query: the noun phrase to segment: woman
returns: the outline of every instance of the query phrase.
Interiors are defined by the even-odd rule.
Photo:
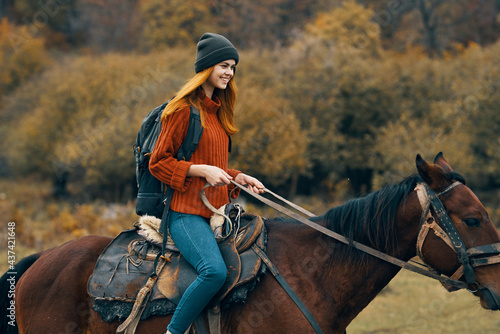
[[[247,185],[253,191],[260,194],[265,187],[257,179],[232,169],[228,169],[228,158],[229,136],[237,132],[234,122],[233,111],[237,90],[233,78],[239,58],[238,52],[231,42],[221,35],[206,33],[201,38],[197,46],[197,55],[195,65],[196,75],[188,81],[166,107],[162,115],[162,129],[150,161],[150,171],[154,176],[174,189],[168,221],[169,231],[176,245],[186,259],[197,271],[199,276],[188,288],[179,303],[166,332],[172,334],[183,334],[222,286],[226,280],[227,270],[208,222],[212,213],[201,201],[200,192],[205,183],[209,182],[213,187],[206,189],[207,198],[217,208],[229,202],[229,194],[234,188],[230,180]],[[178,150],[186,135],[189,123],[190,105],[196,106],[199,110],[204,131],[196,149],[189,161],[175,159]],[[234,190],[234,197],[239,193]]]

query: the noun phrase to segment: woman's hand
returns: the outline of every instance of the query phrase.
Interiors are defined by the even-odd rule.
[[[235,178],[235,182],[243,185],[247,185],[249,190],[250,190],[255,193],[259,194],[260,193],[264,193],[264,189],[265,189],[264,185],[257,179],[243,173],[239,173]]]
[[[199,164],[200,165],[191,165],[188,171],[187,175],[190,176],[201,177],[205,178],[208,183],[213,186],[221,186],[229,184],[233,179],[227,172],[222,169],[215,166]],[[249,190],[257,194],[264,193],[265,186],[257,179],[243,173],[240,173],[235,177],[234,181],[242,185],[247,185]]]
[[[199,164],[201,165],[191,165],[188,171],[187,175],[189,176],[204,177],[208,183],[212,186],[221,186],[229,184],[232,179],[233,179],[227,172],[222,169],[215,166],[207,165]]]

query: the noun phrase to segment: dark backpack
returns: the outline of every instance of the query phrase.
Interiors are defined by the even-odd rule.
[[[138,189],[136,209],[136,213],[141,216],[146,214],[161,218],[164,212],[168,211],[173,190],[164,184],[150,173],[149,166],[150,156],[154,148],[162,128],[161,115],[168,102],[162,105],[157,107],[150,111],[143,121],[134,145],[134,151],[136,163],[136,177]],[[201,124],[200,113],[196,107],[191,106],[190,121],[186,137],[180,147],[176,158],[179,160],[189,160],[191,156],[195,151],[203,131]]]

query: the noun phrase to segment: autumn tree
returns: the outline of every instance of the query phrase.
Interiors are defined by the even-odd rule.
[[[498,23],[498,15],[500,11],[500,6],[497,0],[472,1],[466,0],[451,1],[447,0],[418,0],[414,1],[360,0],[359,2],[374,9],[376,22],[381,25],[384,47],[403,52],[407,47],[424,46],[429,54],[439,56],[446,51],[454,51],[457,44],[466,45],[471,42],[483,45],[487,45],[497,40],[500,33],[500,27]]]
[[[498,148],[500,143],[499,135],[500,131],[500,69],[497,64],[497,55],[500,50],[500,43],[498,42],[486,48],[474,46],[466,50],[461,57],[457,58],[453,63],[453,71],[461,76],[460,85],[454,85],[454,92],[459,99],[455,105],[456,112],[463,117],[462,132],[471,136],[470,147],[474,155],[473,172],[475,183],[484,189],[494,189],[500,187],[500,152]]]
[[[23,26],[28,30],[32,37],[43,37],[49,46],[57,46],[63,48],[67,48],[68,44],[74,44],[76,36],[76,31],[72,28],[71,21],[77,15],[76,10],[76,0],[68,1],[44,1],[14,0],[13,10],[17,19],[16,23]]]
[[[264,47],[270,48],[280,45],[290,45],[295,38],[295,33],[301,30],[303,26],[319,12],[328,10],[340,4],[343,0],[270,0],[266,1],[260,0],[251,1],[231,0],[207,0],[213,14],[213,19],[219,31],[240,47],[244,49]]]
[[[42,71],[49,63],[47,54],[44,47],[44,39],[33,37],[26,33],[25,29],[11,25],[5,17],[0,24],[0,61],[2,65],[0,68],[0,96],[17,87],[34,75]]]
[[[176,49],[170,54],[155,54],[140,56],[111,54],[101,57],[97,63],[92,56],[75,57],[70,61],[44,72],[43,76],[18,90],[6,106],[7,114],[19,113],[18,117],[9,124],[16,121],[17,127],[10,126],[6,138],[7,161],[13,174],[17,176],[35,175],[41,178],[57,180],[68,177],[68,183],[78,184],[88,197],[99,196],[115,200],[122,199],[126,191],[130,197],[135,173],[132,147],[142,120],[149,110],[169,99],[192,69],[192,64],[185,65],[186,51]],[[16,96],[31,96],[28,101]]]
[[[290,106],[290,102],[276,95],[272,87],[278,83],[279,79],[274,72],[269,70],[279,60],[274,53],[249,52],[241,54],[245,61],[238,67],[235,79],[241,88],[235,113],[236,123],[240,130],[234,137],[233,151],[230,155],[230,163],[234,164],[234,167],[257,177],[270,186],[283,188],[290,195],[296,194],[299,176],[309,173],[310,164],[306,154],[309,144],[308,130],[302,128],[299,120]]]
[[[75,37],[75,43],[84,46],[89,47],[96,51],[125,50],[131,50],[136,48],[138,36],[137,29],[137,24],[138,0],[108,0],[104,1],[86,0],[77,0],[75,6],[75,14],[70,18],[71,29],[74,33]]]
[[[464,50],[459,54],[444,61],[437,59],[430,59],[423,54],[415,51],[405,55],[393,58],[394,65],[401,69],[401,75],[398,79],[397,85],[401,87],[396,97],[401,109],[399,117],[393,119],[380,131],[375,149],[381,158],[378,171],[373,181],[376,187],[396,180],[415,172],[414,161],[416,153],[431,157],[441,150],[452,161],[456,170],[465,175],[469,183],[479,188],[486,189],[494,187],[499,181],[499,174],[495,171],[498,164],[498,119],[498,94],[499,71],[492,61],[498,49],[498,43],[484,49],[476,45]]]
[[[0,66],[0,138],[7,138],[9,133],[12,129],[12,125],[19,119],[21,114],[27,110],[24,109],[7,111],[5,107],[9,102],[10,94],[22,86],[28,84],[30,80],[38,75],[46,69],[49,65],[50,61],[46,52],[43,39],[31,37],[30,35],[26,35],[22,27],[17,27],[9,23],[5,17],[0,24],[0,62],[3,66]],[[5,176],[11,174],[7,163],[8,157],[8,145],[7,140],[0,141],[0,176]],[[26,103],[31,91],[28,94],[19,98],[21,103]]]
[[[139,5],[140,12],[139,21],[141,32],[139,43],[142,48],[148,50],[158,49],[180,45],[191,45],[196,43],[202,34],[215,28],[208,5],[204,2],[193,0],[174,0],[170,1],[156,0],[142,0]]]
[[[139,39],[144,54],[119,54],[114,52],[98,55],[57,54],[57,62],[49,63],[43,40],[32,33],[48,36],[31,21],[22,27],[3,22],[0,41],[1,75],[0,135],[5,139],[0,145],[0,173],[10,176],[63,179],[89,197],[99,196],[115,200],[129,198],[134,177],[132,146],[141,121],[148,111],[169,99],[193,72],[196,42],[203,32],[212,30],[227,35],[241,52],[235,79],[240,89],[235,118],[241,131],[235,135],[230,164],[260,178],[268,185],[291,193],[325,189],[332,193],[347,185],[358,195],[413,173],[416,152],[431,157],[442,150],[459,171],[469,176],[468,181],[487,189],[500,185],[498,142],[499,71],[497,61],[499,42],[486,46],[470,42],[476,34],[480,43],[494,39],[496,28],[491,18],[498,8],[498,1],[456,1],[424,1],[390,2],[377,0],[364,7],[355,1],[340,2],[275,0],[269,1],[171,1],[143,0],[138,4],[140,11],[132,12],[134,0],[123,1],[131,8],[117,6],[114,12],[102,2],[79,0],[76,12],[62,8],[58,13],[71,16],[69,27],[75,28],[99,21],[86,40],[93,50],[134,47]],[[428,26],[434,27],[436,47],[440,57],[430,57],[429,40],[424,33],[423,13],[429,14]],[[20,0],[16,10],[33,17],[38,10],[33,4]],[[397,17],[389,29],[382,15],[384,9]],[[119,22],[119,17],[105,19],[117,12],[131,22]],[[472,21],[471,32],[460,33]],[[137,33],[127,33],[135,25]],[[111,27],[108,35],[99,33]],[[44,29],[55,29],[47,22]],[[131,41],[120,41],[126,35]]]
[[[286,52],[286,60],[280,72],[281,78],[280,94],[290,101],[290,106],[298,117],[304,129],[308,129],[311,137],[307,159],[312,162],[315,180],[333,183],[339,182],[344,178],[350,178],[355,192],[362,192],[370,189],[373,158],[369,153],[376,136],[377,128],[384,124],[391,116],[391,91],[386,89],[386,66],[380,66],[382,53],[378,25],[372,22],[373,12],[349,0],[338,8],[318,16],[306,30]]]

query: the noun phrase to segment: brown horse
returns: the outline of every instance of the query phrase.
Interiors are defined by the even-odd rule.
[[[349,238],[406,261],[416,256],[416,245],[421,223],[422,209],[415,188],[418,182],[425,182],[434,192],[447,191],[439,196],[466,249],[479,249],[500,242],[500,236],[494,227],[484,207],[458,174],[453,171],[440,153],[432,165],[417,156],[417,174],[404,180],[399,184],[390,186],[332,209],[312,220]],[[267,254],[314,316],[324,333],[343,333],[351,321],[364,309],[398,272],[400,268],[352,248],[292,220],[270,219],[266,222],[269,237]],[[103,321],[98,313],[92,310],[92,301],[87,294],[86,285],[99,255],[112,239],[104,237],[87,236],[26,258],[17,265],[18,277],[15,304],[19,333],[114,333],[119,323]],[[244,304],[238,304],[222,313],[222,333],[312,333],[312,329],[302,314],[271,275],[266,274]],[[500,264],[475,267],[472,273],[473,282],[469,282],[485,309],[500,310]],[[429,233],[422,243],[421,254],[428,265],[447,276],[452,275],[460,266],[456,252],[434,233]],[[153,317],[139,322],[138,333],[163,333],[171,317]],[[2,334],[15,329],[5,324],[9,319],[2,313]],[[5,287],[8,276],[4,275],[1,284]],[[431,212],[441,226],[439,215]],[[456,186],[449,186],[461,182]]]

